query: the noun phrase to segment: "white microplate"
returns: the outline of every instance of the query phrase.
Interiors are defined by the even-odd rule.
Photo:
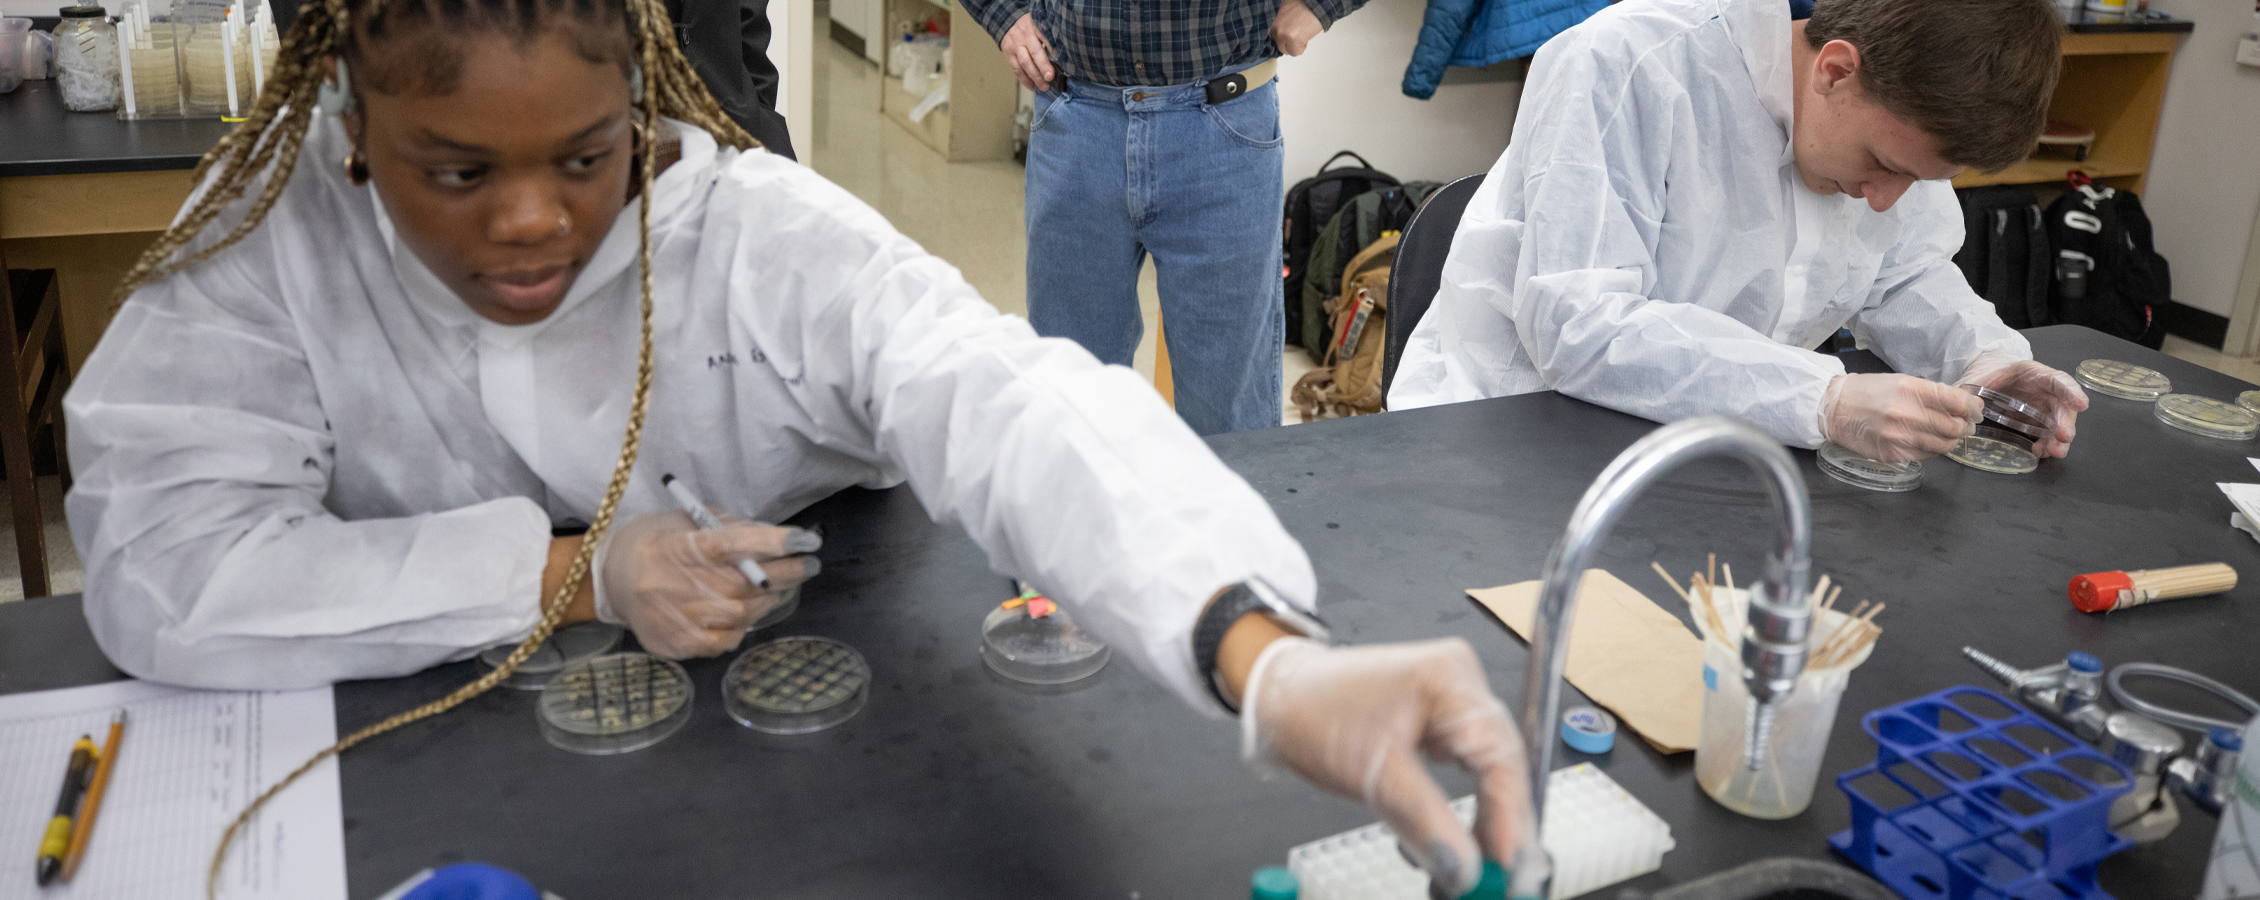
[[[1561,900],[1594,891],[1659,869],[1663,855],[1675,846],[1668,824],[1591,763],[1581,763],[1550,774],[1541,840],[1553,867],[1548,900]],[[1377,823],[1294,847],[1288,854],[1288,866],[1303,887],[1298,900],[1427,900],[1427,876],[1404,860],[1392,829]],[[1464,823],[1473,823],[1476,801],[1471,795],[1454,801],[1453,809]]]

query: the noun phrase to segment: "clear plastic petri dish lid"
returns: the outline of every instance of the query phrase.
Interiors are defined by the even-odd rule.
[[[797,612],[800,601],[801,585],[795,585],[784,590],[782,602],[748,627],[749,632],[764,630],[777,625]]]
[[[1947,458],[1974,469],[1999,474],[2026,474],[2037,470],[2038,458],[2030,450],[1997,437],[1980,434],[1966,437],[1952,450],[1946,454]]]
[[[590,755],[610,755],[642,749],[672,736],[689,719],[694,689],[683,668],[675,662],[639,652],[605,654],[568,665],[544,686],[536,710],[543,737],[559,749]]]
[[[793,636],[758,644],[740,654],[723,674],[722,690],[726,712],[742,725],[770,734],[803,734],[833,727],[853,717],[867,703],[872,672],[861,654],[843,642],[816,636]]]
[[[982,623],[982,659],[991,669],[1008,678],[1031,684],[1062,684],[1086,678],[1102,669],[1111,657],[1110,648],[1077,623],[1064,609],[1040,594],[1023,586],[1023,592],[990,611]]]
[[[1864,489],[1885,492],[1907,492],[1917,488],[1922,484],[1923,472],[1921,462],[1892,463],[1875,460],[1833,443],[1823,444],[1817,454],[1819,469],[1834,480]]]
[[[530,691],[542,689],[552,677],[571,664],[611,652],[618,648],[625,630],[618,626],[600,622],[585,622],[558,629],[502,682],[503,686]],[[487,670],[498,668],[516,648],[516,643],[487,648],[478,654],[478,661]]]
[[[2054,419],[2042,410],[2009,395],[1977,385],[1963,385],[1964,389],[1978,396],[1983,403],[1982,417],[1987,422],[2020,434],[2034,441],[2040,440],[2056,429]]]
[[[2242,392],[2237,399],[2237,405],[2260,414],[2260,390]]]
[[[2203,436],[2227,440],[2248,440],[2260,433],[2260,414],[2241,406],[2191,394],[2169,394],[2158,398],[2155,414],[2158,419],[2176,428]]]
[[[2075,370],[2075,379],[2084,386],[2109,396],[2142,401],[2154,401],[2172,390],[2171,380],[2161,373],[2149,368],[2113,360],[2092,359],[2081,362]]]

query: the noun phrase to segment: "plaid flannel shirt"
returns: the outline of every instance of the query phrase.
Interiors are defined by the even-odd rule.
[[[1069,77],[1111,86],[1188,84],[1280,55],[1270,30],[1279,8],[1279,0],[959,0],[998,42],[1023,14],[1032,14],[1033,21],[1056,53],[1055,66]],[[1365,0],[1302,0],[1325,27],[1359,7]]]

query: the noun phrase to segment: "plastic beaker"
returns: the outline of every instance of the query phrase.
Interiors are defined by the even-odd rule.
[[[29,18],[9,17],[0,19],[0,94],[11,92],[21,85],[23,78],[20,70],[26,35],[32,24]]]
[[[1785,819],[1803,812],[1812,800],[1825,750],[1850,673],[1872,653],[1872,643],[1838,664],[1824,669],[1806,668],[1790,695],[1778,703],[1763,756],[1755,770],[1745,767],[1745,750],[1751,723],[1751,700],[1743,680],[1739,647],[1710,634],[1698,615],[1698,629],[1704,631],[1704,705],[1696,759],[1697,781],[1714,800],[1734,812],[1760,819]],[[1817,611],[1808,647],[1817,647],[1854,619],[1840,611]],[[1719,609],[1727,628],[1738,629],[1747,592],[1735,591]],[[1727,637],[1738,641],[1739,633]]]

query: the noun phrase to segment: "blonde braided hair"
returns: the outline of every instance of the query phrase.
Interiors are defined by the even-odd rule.
[[[195,267],[244,238],[262,223],[291,177],[313,117],[330,58],[341,59],[355,49],[354,0],[308,0],[279,48],[274,72],[247,118],[200,160],[192,179],[205,187],[190,210],[148,248],[121,283],[112,302],[122,304],[138,287]],[[230,844],[265,803],[322,762],[380,734],[447,711],[493,688],[516,670],[557,627],[588,574],[597,545],[609,526],[637,458],[653,373],[652,322],[654,289],[651,263],[650,208],[661,142],[647,133],[636,151],[641,157],[638,211],[640,287],[639,355],[633,400],[619,458],[601,503],[560,588],[547,601],[536,629],[495,669],[439,699],[358,730],[312,757],[254,799],[228,826],[215,850],[207,876],[206,897],[215,899]],[[631,47],[642,75],[643,93],[634,99],[647,122],[662,116],[688,122],[712,134],[719,143],[744,149],[760,145],[724,113],[679,49],[661,0],[619,0],[624,6]],[[186,255],[179,254],[265,171],[269,178],[241,221],[216,243]],[[365,34],[382,13],[382,0],[361,0],[359,32]],[[571,0],[532,0],[554,11]],[[208,185],[204,178],[217,167],[218,174]]]

